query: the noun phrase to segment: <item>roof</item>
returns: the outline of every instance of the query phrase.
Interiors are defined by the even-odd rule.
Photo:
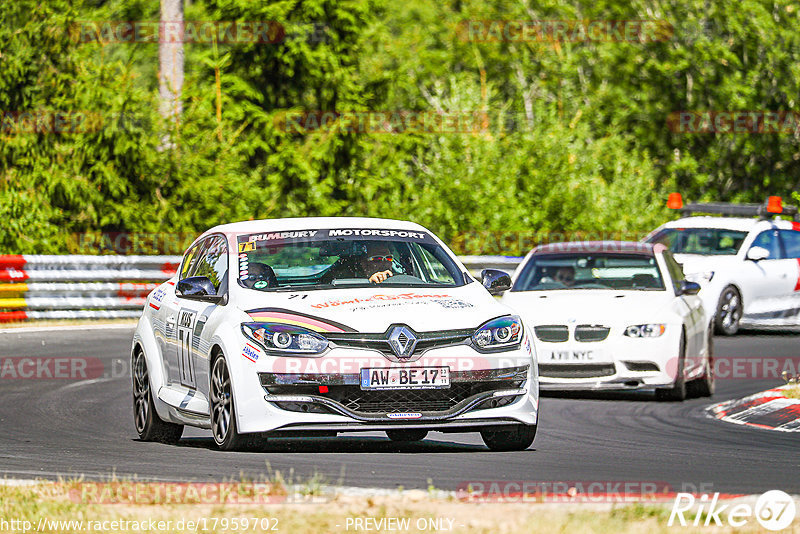
[[[633,253],[638,254],[654,255],[654,245],[650,243],[635,242],[627,241],[578,241],[574,242],[566,242],[552,243],[538,246],[531,251],[534,255],[568,253],[590,253],[629,254]]]
[[[379,229],[386,228],[402,230],[409,230],[431,232],[417,223],[406,221],[376,218],[354,217],[298,217],[294,218],[284,218],[243,221],[219,225],[208,230],[203,234],[214,233],[230,233],[234,234],[255,233],[266,231],[286,231],[312,229],[337,228],[360,228]]]
[[[767,220],[751,218],[729,217],[697,216],[678,219],[667,223],[662,226],[665,228],[703,228],[735,230],[749,232],[760,225],[766,228],[772,227],[774,222],[778,227],[782,226],[781,222],[787,223],[791,228],[791,221],[782,221],[779,219]]]

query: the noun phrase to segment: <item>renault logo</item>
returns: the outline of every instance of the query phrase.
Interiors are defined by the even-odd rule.
[[[393,352],[400,358],[408,358],[412,355],[417,342],[417,338],[413,332],[406,326],[397,326],[391,329],[388,339]]]

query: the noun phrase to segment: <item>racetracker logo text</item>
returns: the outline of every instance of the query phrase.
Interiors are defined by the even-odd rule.
[[[98,378],[104,375],[104,365],[100,359],[92,357],[11,357],[0,359],[0,379],[57,379],[80,380]]]

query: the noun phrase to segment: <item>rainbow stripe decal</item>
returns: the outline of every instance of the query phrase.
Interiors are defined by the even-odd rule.
[[[254,322],[273,323],[299,326],[315,332],[355,332],[355,330],[342,324],[336,322],[289,310],[277,308],[264,308],[246,311]]]

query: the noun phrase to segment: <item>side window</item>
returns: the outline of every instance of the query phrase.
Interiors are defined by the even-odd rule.
[[[205,276],[209,278],[218,292],[227,275],[228,265],[227,245],[226,240],[223,236],[213,236],[208,238],[202,252],[199,255],[193,272],[190,276]]]
[[[780,244],[777,230],[768,230],[760,233],[756,238],[751,246],[758,246],[764,248],[769,251],[769,255],[768,260],[781,259],[782,255],[780,249]]]
[[[428,281],[447,284],[455,284],[453,276],[441,262],[431,252],[421,245],[414,243],[412,247],[416,253],[418,261],[422,264],[422,270],[427,276]]]
[[[791,258],[793,259],[800,258],[800,231],[788,230],[779,231],[781,240],[782,240],[786,258]]]
[[[664,257],[670,277],[672,280],[675,291],[679,290],[683,281],[686,279],[681,265],[677,263],[672,254],[668,252],[664,252]]]
[[[183,279],[191,276],[194,271],[199,254],[198,254],[205,240],[197,243],[188,250],[184,256],[181,267],[179,279]]]

